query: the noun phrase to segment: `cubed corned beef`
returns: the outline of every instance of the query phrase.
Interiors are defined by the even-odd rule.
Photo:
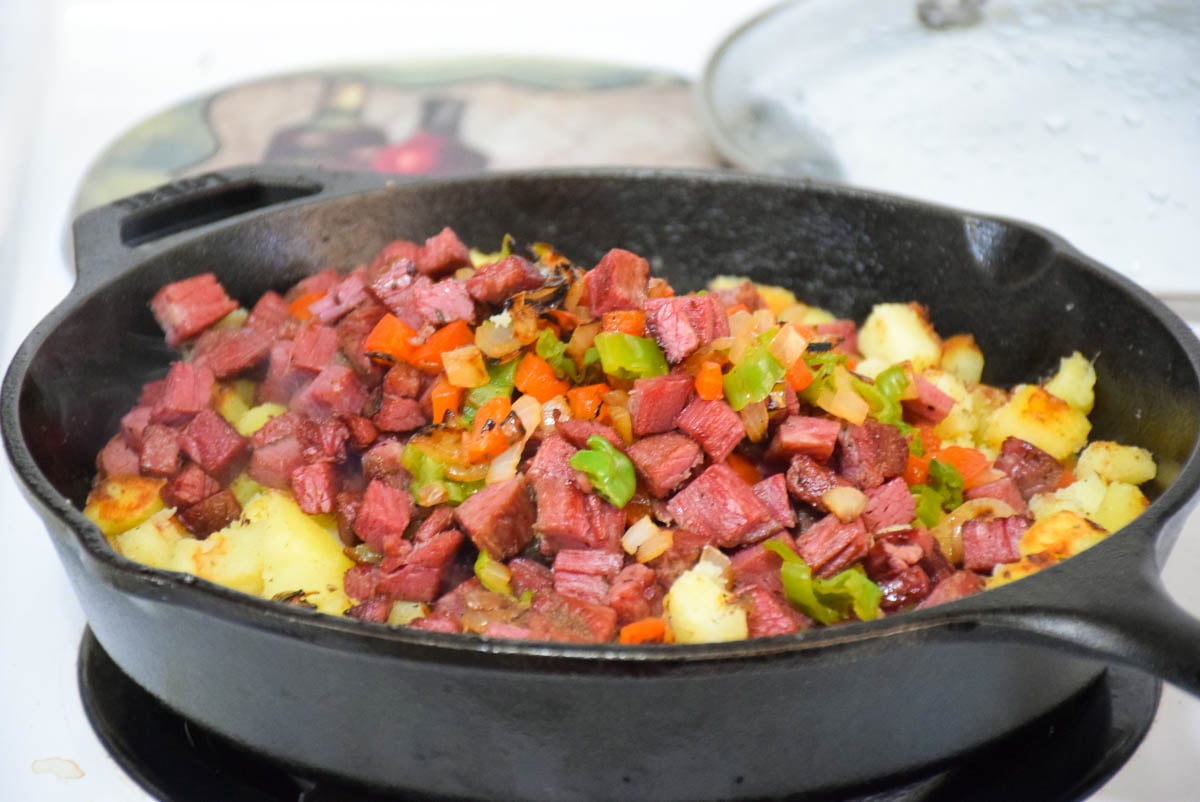
[[[293,342],[289,340],[279,340],[272,344],[268,356],[268,366],[265,378],[259,385],[257,392],[260,401],[287,404],[294,394],[314,378],[308,372],[296,369],[292,364]]]
[[[617,617],[616,612],[606,605],[595,604],[579,599],[548,591],[534,596],[530,623],[534,638],[556,641],[592,642],[600,643],[612,640],[616,633]]]
[[[177,516],[186,528],[199,538],[204,538],[214,532],[222,529],[241,517],[241,506],[232,492],[226,489],[212,495],[195,504],[177,511]]]
[[[985,585],[983,578],[971,571],[958,570],[936,583],[928,596],[918,604],[918,610],[949,602],[975,594],[983,590]]]
[[[703,547],[710,542],[706,534],[693,532],[680,528],[672,530],[672,544],[663,554],[647,563],[655,572],[663,587],[669,587],[682,573],[695,565]]]
[[[787,458],[795,454],[804,454],[818,461],[827,461],[834,452],[842,426],[841,422],[833,418],[799,415],[790,415],[778,426],[767,451],[769,458]]]
[[[882,592],[881,607],[885,612],[895,612],[919,603],[928,597],[932,589],[932,584],[926,572],[918,565],[912,565],[900,572],[875,581]]]
[[[708,401],[695,397],[681,413],[676,422],[679,429],[698,441],[710,458],[715,462],[723,462],[733,451],[736,446],[746,435],[745,427],[739,415],[723,400]]]
[[[328,514],[334,511],[334,501],[338,488],[336,468],[331,462],[317,462],[311,464],[303,465],[293,471],[290,477],[291,489],[299,507],[307,514]]]
[[[415,329],[419,329],[423,322],[422,317],[413,310],[408,309],[407,298],[413,286],[418,284],[427,285],[432,283],[429,278],[416,272],[415,263],[408,259],[401,258],[383,263],[377,260],[368,268],[366,290],[368,294],[389,311]]]
[[[439,327],[457,320],[472,322],[475,317],[475,304],[462,283],[454,279],[447,279],[434,283],[413,283],[407,295],[407,303],[411,309],[420,315],[424,323]]]
[[[96,463],[99,472],[102,476],[137,475],[140,471],[140,455],[125,440],[121,435],[114,435],[99,453]]]
[[[402,460],[405,444],[398,440],[390,438],[381,438],[363,455],[362,464],[364,477],[369,481],[379,480],[398,490],[408,490],[412,475],[403,467]]]
[[[588,497],[571,482],[561,481],[549,476],[541,476],[533,481],[536,511],[534,528],[540,539],[539,548],[544,556],[551,557],[562,548],[590,548],[596,538],[586,501]]]
[[[907,441],[897,427],[867,418],[862,425],[847,425],[839,435],[838,460],[840,473],[851,483],[863,490],[877,487],[889,479],[904,474],[909,453]]]
[[[963,555],[963,568],[983,573],[990,573],[997,564],[1014,562],[1020,559],[1019,542],[1028,525],[1028,520],[1023,514],[999,518],[975,518],[964,523],[961,528]]]
[[[358,491],[342,490],[335,495],[334,502],[334,509],[338,530],[339,537],[344,545],[354,547],[360,540],[354,531],[354,523],[361,508],[363,493]]]
[[[1013,480],[1024,499],[1028,500],[1037,494],[1055,489],[1062,478],[1063,468],[1053,456],[1036,446],[1024,440],[1009,436],[1003,443],[994,464],[995,468],[1007,474]]]
[[[291,403],[293,409],[315,420],[320,420],[335,414],[359,414],[362,410],[367,398],[367,393],[357,375],[352,369],[340,364],[332,364],[325,367],[312,381],[293,396]]]
[[[661,347],[668,361],[672,364],[680,363],[698,349],[701,343],[699,335],[692,325],[685,311],[680,296],[667,298],[649,299],[645,302],[646,326],[650,333]]]
[[[228,378],[251,370],[259,366],[268,356],[272,341],[266,336],[253,328],[243,327],[238,329],[212,329],[201,334],[197,342],[194,360],[197,364],[207,367],[219,378]]]
[[[173,479],[163,486],[159,493],[167,507],[185,507],[197,503],[221,490],[220,484],[194,463],[188,462],[180,470]]]
[[[637,439],[628,447],[627,453],[647,491],[656,498],[663,498],[670,494],[690,477],[694,469],[703,463],[703,456],[699,444],[686,435],[676,432],[669,432]]]
[[[783,594],[783,586],[780,571],[783,561],[779,555],[765,547],[764,542],[779,541],[795,551],[795,542],[785,533],[778,533],[765,541],[737,550],[730,557],[734,579],[734,587],[739,590],[758,585],[764,586],[773,593]]]
[[[368,299],[352,310],[339,321],[336,326],[340,350],[356,371],[361,375],[374,378],[380,370],[364,352],[363,346],[364,340],[387,312],[386,308],[372,299]]]
[[[152,420],[159,423],[179,423],[187,420],[202,410],[210,407],[216,376],[205,366],[183,361],[177,361],[170,364],[161,395],[153,407]]]
[[[620,551],[620,540],[626,529],[626,518],[625,513],[598,495],[586,494],[584,498],[584,504],[589,524],[588,530],[590,537],[587,544],[590,548],[616,551]]]
[[[416,268],[423,274],[436,278],[450,273],[459,268],[471,266],[470,250],[450,227],[445,227],[438,233],[426,239],[415,255]]]
[[[650,616],[661,615],[663,591],[653,570],[643,564],[634,562],[623,568],[613,579],[604,602],[609,607],[616,613],[619,626]]]
[[[281,439],[253,448],[247,470],[248,476],[259,484],[278,489],[286,489],[290,487],[291,475],[294,470],[304,464],[303,447],[298,438],[292,434]]]
[[[510,584],[515,595],[519,597],[526,592],[530,593],[547,590],[553,588],[553,574],[550,568],[526,557],[515,557],[508,562],[511,579]]]
[[[121,434],[128,445],[135,451],[141,448],[143,432],[152,419],[153,411],[152,407],[139,405],[135,407],[122,417],[120,425]]]
[[[360,601],[371,598],[376,595],[380,573],[379,566],[372,564],[364,563],[355,565],[346,571],[343,577],[343,584],[346,594],[352,599]]]
[[[841,319],[817,324],[814,328],[819,335],[831,336],[837,339],[842,352],[850,354],[857,354],[857,325],[855,321],[847,319]]]
[[[383,394],[406,398],[415,399],[420,396],[424,382],[424,374],[418,369],[406,363],[398,363],[388,368],[384,375],[381,387]]]
[[[341,280],[341,276],[337,269],[330,266],[316,273],[303,278],[287,290],[284,297],[289,303],[305,295],[323,293],[327,293]]]
[[[180,468],[180,433],[175,429],[164,425],[151,423],[147,426],[143,433],[140,463],[141,472],[149,475],[167,477],[174,476]]]
[[[676,422],[692,395],[693,379],[685,374],[668,374],[635,381],[629,396],[628,407],[632,420],[632,428],[635,435],[641,436],[666,432],[676,428]]]
[[[249,328],[255,329],[272,341],[281,335],[281,329],[291,326],[294,322],[288,304],[281,295],[273,290],[269,290],[260,297],[251,310],[245,324]],[[290,330],[283,335],[290,336]]]
[[[367,298],[365,287],[365,269],[356,269],[343,278],[322,297],[309,305],[309,313],[322,324],[330,325],[334,323]]]
[[[863,515],[864,522],[869,530],[874,531],[893,526],[908,525],[914,520],[916,512],[916,501],[903,477],[897,477],[886,482],[880,486],[866,491],[867,505]]]
[[[814,576],[830,577],[849,567],[863,558],[868,552],[871,542],[870,535],[860,517],[844,524],[835,515],[828,515],[796,537],[797,552],[812,568]]]
[[[577,448],[587,448],[586,442],[591,435],[599,435],[605,439],[620,450],[624,451],[626,447],[623,441],[613,428],[594,420],[578,419],[558,420],[553,430]]]
[[[700,340],[702,346],[707,345],[714,339],[730,335],[728,319],[724,308],[716,297],[710,294],[702,296],[683,296],[684,302],[682,309]]]
[[[849,482],[838,473],[804,454],[798,453],[793,456],[785,475],[786,486],[791,496],[822,511],[827,511],[823,498],[826,492],[836,487],[849,486]]]
[[[938,424],[948,416],[955,406],[955,399],[944,392],[926,378],[918,375],[916,381],[917,398],[901,401],[906,415],[910,420]]]
[[[612,581],[624,565],[624,558],[621,553],[588,549],[563,549],[556,554],[553,565],[554,573],[561,571],[598,576],[608,581]]]
[[[381,574],[378,586],[378,591],[395,598],[411,601],[432,602],[437,598],[445,576],[464,539],[463,533],[455,529],[443,531],[423,543],[416,545],[407,556],[399,569]]]
[[[748,638],[767,637],[793,633],[812,626],[811,620],[791,607],[783,598],[759,584],[745,588],[739,595],[739,601],[747,612]]]
[[[527,472],[529,479],[534,482],[544,478],[549,479],[556,483],[576,487],[576,470],[568,464],[578,449],[561,436],[556,434],[548,437],[542,442],[530,463]]]
[[[454,509],[446,506],[438,506],[429,509],[428,514],[418,525],[413,534],[413,542],[418,543],[423,542],[445,530],[454,528]]]
[[[368,485],[360,508],[354,522],[354,532],[378,553],[383,554],[396,550],[397,542],[402,538],[411,518],[413,503],[410,493],[393,488],[379,480],[373,480]]]
[[[1005,477],[973,487],[964,491],[964,499],[969,500],[983,498],[989,498],[1001,501],[1009,505],[1016,514],[1025,514],[1028,508],[1025,500],[1016,484],[1010,476]]]
[[[646,299],[650,272],[648,261],[639,255],[623,249],[614,248],[604,255],[593,269],[587,272],[584,280],[588,298],[588,307],[595,317],[607,312],[622,310],[641,310]]]
[[[346,459],[346,443],[349,437],[349,429],[340,418],[327,418],[319,423],[305,426],[301,433],[301,441],[304,446],[304,455],[306,463],[323,462],[343,463]]]
[[[544,283],[544,276],[529,260],[514,254],[480,267],[465,283],[466,290],[474,298],[482,302],[493,305],[500,305],[517,293],[538,288]]]
[[[910,528],[891,530],[877,534],[863,562],[863,566],[870,578],[877,582],[887,578],[896,576],[906,571],[911,567],[925,562],[928,556],[934,552],[934,542],[931,534],[927,529]]]
[[[427,631],[440,632],[450,634],[457,634],[462,631],[460,626],[456,620],[448,618],[436,616],[426,616],[412,621],[408,626],[413,628]]]
[[[385,597],[373,597],[351,607],[346,610],[345,615],[359,620],[377,623],[383,623],[387,621],[393,604],[392,600]]]
[[[745,306],[751,312],[769,307],[752,281],[746,280],[735,287],[710,291],[710,295],[716,298],[722,307],[726,309],[740,304]]]
[[[505,560],[516,555],[532,541],[536,512],[529,496],[529,480],[520,474],[513,478],[487,485],[459,505],[455,512],[455,518],[477,548],[488,553],[493,559]]]
[[[693,532],[705,534],[713,544],[723,548],[749,544],[763,539],[782,528],[769,509],[758,497],[751,488],[733,469],[722,463],[711,466],[671,498],[667,505],[672,516],[680,526]]]
[[[401,433],[414,431],[430,423],[430,419],[426,417],[419,402],[411,398],[396,396],[385,394],[381,400],[379,409],[371,420],[377,429],[384,432]]]
[[[301,437],[304,429],[312,423],[295,411],[290,411],[271,417],[251,435],[251,442],[254,447],[258,448],[290,436]]]
[[[293,368],[315,374],[318,373],[333,362],[338,350],[338,340],[336,331],[332,327],[316,324],[310,324],[301,327],[295,334],[291,355],[291,364]]]
[[[347,428],[349,444],[358,451],[365,451],[374,443],[379,434],[378,430],[369,418],[351,413],[341,415],[341,420]]]
[[[421,248],[421,244],[408,240],[397,239],[387,243],[371,261],[366,268],[367,281],[373,281],[378,274],[387,270],[395,263],[401,261],[412,262],[415,270],[415,260]]]
[[[780,526],[786,529],[791,529],[795,527],[797,522],[796,516],[791,504],[784,475],[776,473],[758,482],[752,486],[752,490],[766,506]]]
[[[238,303],[229,297],[213,273],[205,273],[168,284],[160,289],[149,302],[154,316],[166,335],[167,345],[175,346],[193,337],[238,308]]]
[[[611,584],[604,577],[591,574],[555,570],[553,585],[554,592],[562,596],[580,599],[598,605],[605,605]]]
[[[165,394],[166,388],[166,379],[164,378],[145,383],[140,392],[137,406],[143,406],[153,408],[161,401]]]
[[[206,409],[197,414],[187,425],[179,435],[179,444],[182,451],[208,474],[223,481],[230,478],[240,469],[249,445],[248,439],[239,434],[228,422],[212,409]]]

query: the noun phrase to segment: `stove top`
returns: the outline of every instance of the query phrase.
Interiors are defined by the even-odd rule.
[[[1027,802],[1063,802],[1085,798],[1120,768],[1134,752],[1154,719],[1163,686],[1156,678],[1115,666],[1075,697],[1034,722],[979,749],[967,752],[950,764],[928,767],[882,785],[853,789],[820,798],[842,802],[996,802],[1018,799]],[[83,635],[78,658],[78,681],[85,712],[97,735],[128,774],[154,797],[173,802],[395,802],[429,797],[383,795],[259,756],[175,713],[130,679],[105,652],[89,629]],[[816,796],[794,796],[791,802],[813,802]]]

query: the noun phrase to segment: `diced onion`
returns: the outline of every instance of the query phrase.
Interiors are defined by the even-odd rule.
[[[481,350],[475,345],[466,345],[442,353],[442,362],[448,382],[455,387],[468,388],[478,387],[488,383],[489,377]]]
[[[766,332],[776,325],[776,319],[774,314],[769,308],[756,310],[753,314],[756,332],[761,334]]]
[[[503,323],[497,320],[498,316],[486,320],[475,330],[475,345],[484,355],[494,359],[502,359],[514,353],[523,346],[522,342],[516,338],[510,325],[511,319],[505,311],[507,322]]]
[[[807,346],[807,340],[791,325],[783,325],[772,339],[768,346],[768,351],[786,368],[790,368],[803,354]]]
[[[486,484],[492,484],[509,479],[515,476],[526,444],[533,434],[541,421],[543,405],[530,395],[521,395],[512,404],[512,414],[519,418],[525,434],[490,462],[486,478]]]
[[[427,616],[429,612],[428,606],[420,602],[400,600],[394,602],[388,616],[387,621],[388,625],[407,625],[413,621]]]
[[[769,423],[767,405],[765,401],[759,401],[748,404],[739,411],[747,436],[751,442],[761,442],[766,435]]]
[[[648,515],[641,518],[629,527],[621,539],[621,543],[626,552],[635,556],[638,561],[644,563],[656,558],[669,549],[673,544],[673,532],[657,526]]]
[[[554,428],[557,422],[571,419],[569,403],[564,395],[558,395],[548,400],[541,405],[540,416],[540,424],[544,433],[548,435],[554,432]]]
[[[816,399],[816,405],[833,415],[844,419],[851,423],[858,425],[862,424],[869,412],[869,403],[854,390],[849,373],[845,368],[839,365],[834,371],[834,379],[836,388],[835,392],[821,392]]]
[[[611,390],[603,396],[614,429],[625,443],[631,443],[633,439],[632,417],[628,408],[628,393],[623,390]]]
[[[847,486],[839,486],[826,491],[821,498],[822,503],[842,522],[849,522],[861,515],[867,506],[867,496],[858,488]]]
[[[732,583],[733,577],[732,563],[727,555],[710,545],[705,545],[698,561],[693,570],[700,574],[707,576],[727,587]]]
[[[968,521],[984,516],[998,518],[1008,517],[1015,514],[1015,510],[1005,502],[991,498],[980,498],[966,501],[938,522],[930,531],[939,544],[944,555],[954,563],[960,563],[962,558],[962,526]]]

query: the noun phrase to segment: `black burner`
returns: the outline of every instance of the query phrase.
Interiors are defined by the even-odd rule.
[[[1113,667],[1087,689],[1041,719],[952,763],[899,779],[890,787],[851,790],[830,799],[842,802],[1063,802],[1085,798],[1116,772],[1134,752],[1149,728],[1158,706],[1162,682],[1139,672]],[[85,711],[100,739],[129,774],[152,795],[168,802],[400,802],[400,797],[381,796],[322,777],[296,773],[293,769],[248,752],[172,712],[125,675],[99,645],[90,630],[85,630],[80,649],[78,678]],[[791,802],[816,802],[815,796],[801,796]]]

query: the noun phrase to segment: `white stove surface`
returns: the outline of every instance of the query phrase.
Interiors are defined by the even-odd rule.
[[[0,364],[6,366],[22,337],[69,289],[74,278],[64,246],[73,193],[93,158],[132,123],[188,97],[262,75],[329,64],[488,54],[583,58],[674,70],[695,79],[715,46],[731,29],[770,3],[758,0],[736,3],[618,0],[581,7],[535,0],[412,2],[307,2],[100,0],[0,1]],[[85,621],[40,521],[18,491],[9,468],[0,469],[0,520],[8,522],[0,542],[0,711],[7,724],[0,729],[0,800],[129,802],[150,799],[105,752],[84,718],[75,679],[77,650]],[[1178,802],[1195,798],[1200,776],[1200,701],[1167,687],[1155,724],[1134,758],[1093,798],[1102,802]],[[1200,585],[1191,579],[1200,562],[1200,515],[1188,523],[1165,573],[1168,587],[1187,608],[1200,615]]]

